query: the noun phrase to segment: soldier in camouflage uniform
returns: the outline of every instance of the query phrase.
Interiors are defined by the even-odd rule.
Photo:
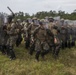
[[[22,31],[23,33],[22,28],[23,30],[23,25],[21,24],[21,20],[19,19],[17,19],[16,26],[17,29],[19,29],[18,36],[17,34],[16,46],[17,47],[21,44],[22,40]]]
[[[2,20],[2,14],[0,12],[0,51],[3,51],[1,50],[2,46],[2,33],[3,25],[2,27],[3,24],[3,20],[2,22],[3,18]]]
[[[30,46],[30,39],[31,37],[29,27],[31,24],[32,21],[29,17],[26,21],[26,26],[24,28],[26,29],[24,29],[25,41],[25,47],[27,50]]]
[[[71,32],[72,30],[70,25],[67,25],[66,28],[67,32],[66,36],[67,46],[69,48],[71,48],[71,37],[70,39],[71,35]]]
[[[6,34],[6,25],[4,23],[4,15],[0,15],[0,49],[2,53],[2,54],[6,54],[6,50],[5,52],[6,47],[6,43],[7,39]]]
[[[16,24],[13,22],[11,22],[12,18],[10,18],[14,16],[10,16],[8,19],[7,32],[7,36],[8,38],[6,46],[7,44],[7,50],[6,48],[7,54],[8,55],[10,56],[10,59],[15,59],[16,57],[14,51],[14,47],[16,40],[17,37],[16,36],[18,31],[16,27]]]
[[[53,25],[52,28],[52,30],[51,30],[54,36],[54,41],[53,54],[56,59],[57,58],[59,54],[61,45],[60,35],[60,31],[56,25]]]
[[[76,26],[74,25],[72,25],[71,28],[71,39],[72,37],[71,42],[72,40],[71,45],[74,46],[75,46],[76,36]]]
[[[2,54],[6,54],[6,49],[7,37],[8,39],[6,31],[7,29],[6,25],[3,25],[2,32],[1,38],[2,36],[1,43],[1,50]]]
[[[53,18],[49,18],[49,21],[50,23],[48,27],[50,29],[54,36],[52,44],[53,46],[52,45],[52,50],[54,57],[57,57],[59,55],[61,43],[59,38],[60,34],[60,31],[57,26],[55,22],[54,24],[54,19]]]
[[[43,59],[44,57],[48,52],[49,54],[50,47],[47,40],[48,39],[48,35],[50,35],[51,37],[50,30],[48,32],[47,28],[46,30],[43,23],[41,22],[40,21],[40,26],[35,29],[32,36],[33,36],[33,38],[35,41],[35,49],[36,53],[35,57],[38,62],[39,60],[39,56],[41,55]]]
[[[62,45],[62,49],[66,48],[65,44],[66,44],[67,32],[67,31],[64,25],[62,26],[61,27],[61,31],[60,32]]]
[[[30,49],[29,47],[30,51],[31,56],[32,55],[34,50],[35,45],[35,41],[32,42],[32,35],[36,27],[37,28],[39,25],[39,20],[38,22],[37,18],[33,18],[32,22],[27,29],[28,32],[29,30],[30,38]]]

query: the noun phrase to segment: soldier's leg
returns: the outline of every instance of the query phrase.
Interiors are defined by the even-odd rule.
[[[36,51],[35,59],[38,61],[39,61],[39,57],[41,53],[40,49],[39,51]]]
[[[68,48],[71,48],[71,43],[69,39],[68,44]]]
[[[62,40],[62,49],[66,48],[65,47],[65,44]]]
[[[1,50],[2,54],[6,54],[5,47],[5,45],[1,45]]]
[[[20,45],[23,39],[22,36],[19,38],[19,45]]]
[[[54,45],[53,44],[52,52],[53,56],[55,54],[55,50],[56,46]]]
[[[29,54],[32,55],[33,55],[33,53],[35,49],[35,43],[34,43],[30,46],[30,50]]]
[[[75,45],[75,40],[73,39],[71,44],[73,48]]]
[[[1,43],[0,45],[0,52],[1,50]]]
[[[35,45],[35,49],[36,53],[35,58],[38,62],[39,61],[39,57],[41,53],[42,48],[41,45],[40,41],[38,40],[36,40]]]
[[[18,39],[17,37],[16,43],[16,47],[20,46],[19,45]]]
[[[0,52],[1,50],[1,38],[0,40]]]
[[[46,41],[44,44],[43,42],[42,49],[43,49],[41,53],[42,58],[44,58],[45,55],[49,53],[50,49],[50,47],[48,43]]]
[[[6,45],[6,52],[9,57],[10,55],[9,45]]]
[[[10,43],[9,47],[10,53],[10,57],[11,59],[15,59],[16,58],[14,50],[14,45],[16,41],[14,38],[16,36],[12,36],[11,38],[10,36]]]
[[[16,41],[16,47],[17,47],[21,44],[22,40],[22,37],[18,37]]]
[[[13,48],[13,46],[11,46],[9,47],[10,53],[10,57],[11,59],[15,59],[16,58]]]
[[[44,60],[44,56],[49,53],[49,50],[45,50],[41,52],[41,55]]]
[[[65,41],[65,46],[67,49],[67,41]]]
[[[10,52],[9,48],[10,44],[10,38],[8,38],[6,44],[6,52],[8,56],[10,56]]]
[[[1,50],[2,54],[3,54],[7,53],[5,51],[5,46],[4,39],[6,38],[3,37],[1,41],[2,42],[1,45]]]
[[[60,51],[60,45],[58,45],[57,44],[56,49],[55,55],[58,56]]]
[[[30,39],[27,39],[25,43],[25,47],[27,50],[30,46]]]
[[[55,51],[53,55],[55,59],[59,56],[60,49],[60,45],[56,45],[54,49],[55,49]]]

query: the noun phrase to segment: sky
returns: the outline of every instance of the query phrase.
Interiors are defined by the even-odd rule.
[[[34,12],[34,14],[37,12],[41,11],[45,11],[56,10],[54,11],[62,10],[69,13],[73,12],[76,8],[76,0],[0,0],[0,12],[4,12],[10,14],[10,12],[7,8],[8,5],[13,11],[13,12],[17,12],[22,11],[25,13],[29,13],[31,16]]]

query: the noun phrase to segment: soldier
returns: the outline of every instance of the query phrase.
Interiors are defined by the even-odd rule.
[[[60,35],[60,31],[56,25],[53,25],[52,28],[52,30],[51,30],[54,36],[54,41],[53,54],[56,59],[57,58],[59,54],[61,45]]]
[[[54,24],[54,19],[53,18],[49,18],[49,23],[50,21],[48,28],[50,29],[54,36],[53,40],[55,40],[53,42],[52,51],[55,58],[58,57],[60,50],[61,43],[60,40],[60,36],[59,38],[60,34],[60,31],[57,26],[55,22]]]
[[[17,19],[16,26],[19,31],[17,37],[16,43],[16,47],[17,47],[21,44],[22,40],[22,32],[23,26],[21,24],[21,20],[19,19]]]
[[[6,34],[6,29],[7,29],[5,24],[4,23],[4,16],[5,15],[1,14],[0,19],[0,49],[2,53],[2,54],[6,54],[6,50],[5,52],[6,47],[6,43],[7,39]]]
[[[62,26],[61,27],[61,31],[60,32],[62,44],[62,49],[66,48],[65,44],[66,42],[67,31],[64,25]]]
[[[33,38],[35,41],[35,49],[36,53],[35,57],[37,61],[39,61],[39,57],[41,54],[42,58],[44,58],[44,57],[48,52],[49,54],[49,51],[50,47],[49,47],[47,39],[48,37],[49,32],[47,30],[46,28],[45,30],[44,23],[40,22],[40,26],[35,29],[32,36],[33,36]],[[50,30],[49,29],[49,31],[50,31]],[[51,35],[51,34],[50,33],[50,35]]]
[[[2,35],[3,23],[3,16],[0,12],[0,50],[3,51],[1,50],[2,46]]]
[[[7,26],[5,25],[3,25],[2,32],[1,38],[2,36],[1,42],[2,46],[1,44],[1,50],[2,54],[6,54],[6,48],[7,36],[6,29],[7,31]]]
[[[69,48],[71,48],[71,37],[70,39],[71,35],[71,32],[72,30],[70,25],[67,25],[66,28],[67,32],[66,36],[67,46]]]
[[[71,32],[72,42],[71,43],[72,47],[75,46],[76,36],[76,26],[74,25],[70,26],[72,27]]]
[[[32,55],[34,50],[35,45],[35,41],[32,42],[32,35],[36,27],[37,28],[39,26],[39,22],[37,18],[33,18],[32,22],[29,26],[27,30],[27,32],[28,30],[31,37],[30,38],[30,49],[29,47],[30,51],[31,56]]]
[[[31,38],[29,26],[30,26],[32,21],[29,17],[26,21],[27,25],[26,23],[25,32],[25,47],[27,50],[30,46],[30,38]]]
[[[14,51],[14,47],[16,40],[17,30],[16,29],[16,25],[13,21],[12,18],[15,16],[13,15],[14,16],[9,16],[8,19],[7,32],[7,36],[8,38],[6,46],[7,44],[7,55],[10,56],[10,59],[15,59],[16,57]],[[12,21],[12,22],[11,23],[11,21]]]

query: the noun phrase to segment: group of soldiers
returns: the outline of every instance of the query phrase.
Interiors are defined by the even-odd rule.
[[[74,46],[75,46],[76,36],[76,25],[69,25],[67,22],[64,26],[64,21],[66,20],[62,19],[59,21],[56,20],[52,17],[46,17],[43,19],[38,19],[35,17],[31,19],[32,18],[27,18],[27,20],[21,21],[20,19],[14,20],[14,16],[16,15],[12,14],[14,15],[8,16],[8,22],[1,27],[0,28],[1,28],[0,31],[0,50],[2,53],[3,54],[7,54],[8,56],[8,58],[9,56],[11,60],[16,59],[15,51],[14,49],[15,45],[17,48],[21,43],[24,37],[24,40],[25,48],[28,49],[30,55],[33,55],[33,52],[35,52],[35,58],[38,62],[39,60],[40,55],[41,56],[43,60],[44,58],[44,56],[50,52],[53,54],[54,58],[57,58],[61,49],[70,48]]]

